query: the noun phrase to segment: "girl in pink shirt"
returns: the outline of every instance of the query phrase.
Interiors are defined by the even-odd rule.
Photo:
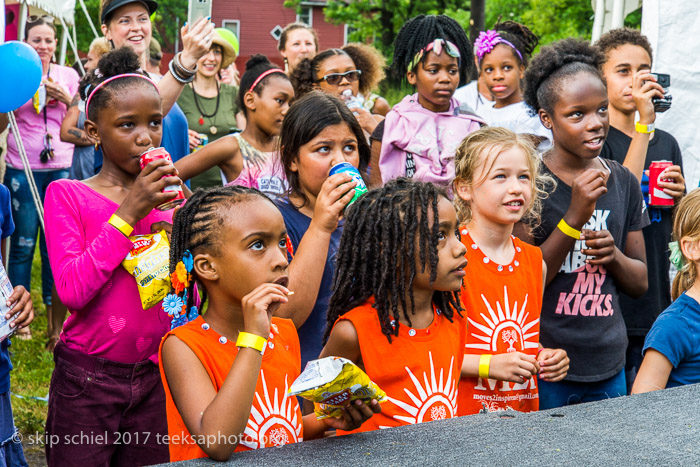
[[[170,328],[170,317],[162,311],[160,302],[146,311],[142,307],[135,279],[120,265],[133,246],[128,235],[146,234],[159,230],[172,219],[172,212],[153,209],[174,196],[173,192],[161,193],[164,187],[181,183],[173,166],[162,160],[152,162],[140,171],[139,156],[149,148],[160,144],[162,132],[161,100],[156,84],[142,74],[137,57],[131,49],[124,47],[104,55],[95,70],[86,76],[80,87],[81,98],[86,99],[86,133],[104,153],[104,165],[97,175],[84,181],[59,180],[49,187],[46,199],[46,224],[49,255],[59,297],[71,312],[54,352],[55,368],[51,381],[46,431],[52,442],[45,444],[49,466],[69,461],[77,465],[140,465],[168,462],[168,447],[161,437],[167,434],[164,391],[160,379],[157,361],[159,340]]]
[[[454,156],[456,148],[466,135],[480,128],[484,121],[465,108],[460,108],[460,103],[452,96],[459,85],[465,83],[473,69],[472,51],[464,31],[456,21],[444,15],[420,15],[408,21],[399,32],[396,39],[393,63],[393,71],[397,79],[405,78],[416,90],[416,94],[407,96],[388,113],[382,127],[378,126],[373,135],[371,173],[373,185],[404,176],[421,181],[436,183],[448,189],[455,175]]]

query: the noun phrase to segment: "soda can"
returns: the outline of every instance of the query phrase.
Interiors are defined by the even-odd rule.
[[[674,201],[673,197],[663,192],[663,190],[658,186],[659,181],[668,182],[672,182],[674,179],[665,178],[661,178],[661,173],[667,168],[674,164],[670,161],[663,160],[651,162],[649,169],[649,206],[666,207],[670,207],[674,205]]]
[[[347,172],[358,185],[354,187],[355,191],[355,194],[348,204],[347,207],[368,191],[367,187],[358,169],[348,162],[341,162],[341,163],[334,165],[329,172],[329,176],[339,173]]]
[[[172,160],[168,152],[162,147],[151,148],[140,155],[140,166],[142,170],[150,162],[161,159],[166,160],[169,164],[173,165]],[[163,211],[170,210],[183,203],[185,199],[183,191],[180,185],[172,185],[170,186],[166,186],[162,191],[163,193],[174,192],[176,193],[176,197],[170,200],[164,202],[155,207],[157,209]]]
[[[201,133],[198,136],[200,140],[200,144],[192,151],[195,152],[203,147],[208,144],[209,140],[209,139],[208,135]]]

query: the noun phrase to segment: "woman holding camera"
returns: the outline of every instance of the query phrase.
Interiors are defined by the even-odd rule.
[[[73,96],[78,89],[79,76],[72,68],[52,63],[57,43],[54,19],[48,15],[38,16],[28,16],[25,32],[25,42],[35,49],[41,60],[43,71],[42,84],[35,96],[14,112],[30,166],[42,203],[48,186],[52,181],[68,177],[75,145],[60,140],[60,128]],[[11,238],[8,274],[13,286],[21,285],[30,290],[32,263],[40,224],[39,218],[14,135],[10,132],[8,136],[6,161],[7,165],[4,182],[11,192],[12,214],[17,227]],[[47,309],[47,315],[52,317],[52,291],[54,282],[49,263],[44,235],[42,231],[40,237],[42,297]],[[24,339],[30,338],[31,334],[25,334]]]

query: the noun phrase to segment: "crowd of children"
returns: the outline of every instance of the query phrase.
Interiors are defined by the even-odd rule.
[[[162,143],[163,89],[142,72],[138,56],[128,47],[107,52],[80,82],[80,97],[85,103],[84,134],[103,154],[103,168],[91,179],[54,181],[46,192],[46,241],[57,293],[70,312],[56,348],[46,431],[62,440],[77,433],[109,433],[103,444],[52,443],[45,448],[50,466],[69,458],[73,463],[132,465],[210,457],[224,461],[234,452],[338,435],[508,409],[527,412],[700,382],[700,190],[686,194],[680,149],[672,135],[654,128],[654,100],[665,94],[651,72],[652,52],[646,37],[631,29],[610,30],[595,45],[569,38],[542,47],[536,55],[537,36],[524,25],[507,20],[470,42],[460,24],[445,15],[420,15],[406,22],[396,37],[391,73],[416,89],[393,107],[375,92],[384,75],[384,58],[367,44],[320,51],[315,32],[296,23],[285,30],[279,45],[287,67],[279,69],[261,54],[249,58],[237,92],[237,107],[245,118],[245,130],[218,139],[172,164],[158,159],[140,169],[139,154]],[[339,417],[320,419],[288,390],[308,362],[328,355],[352,360],[387,394],[387,401],[350,404]],[[134,247],[130,235],[164,232],[170,239],[171,290],[165,301],[144,310],[135,279],[120,265]],[[156,209],[175,195],[164,190],[218,167],[227,185],[195,190],[175,212]],[[654,207],[649,200],[649,166],[657,160],[671,161],[656,185],[678,206]],[[14,326],[28,326],[34,312],[27,291],[19,285],[10,299],[20,311]],[[355,201],[359,180],[331,169],[342,162],[358,170],[371,189]],[[3,241],[14,230],[6,200],[0,207]],[[141,442],[119,443],[116,433],[153,434]],[[0,391],[0,404],[9,406],[7,383]],[[11,436],[6,419],[1,421],[2,441]],[[679,271],[671,287],[670,263]]]

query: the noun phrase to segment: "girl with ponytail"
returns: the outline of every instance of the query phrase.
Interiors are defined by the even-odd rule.
[[[644,345],[644,358],[632,388],[632,393],[639,393],[700,382],[700,342],[697,338],[700,332],[700,282],[697,277],[700,263],[700,189],[695,189],[681,201],[677,208],[674,221],[673,234],[676,241],[671,244],[671,261],[679,271],[673,281],[672,290],[673,303],[658,317],[647,336]]]

